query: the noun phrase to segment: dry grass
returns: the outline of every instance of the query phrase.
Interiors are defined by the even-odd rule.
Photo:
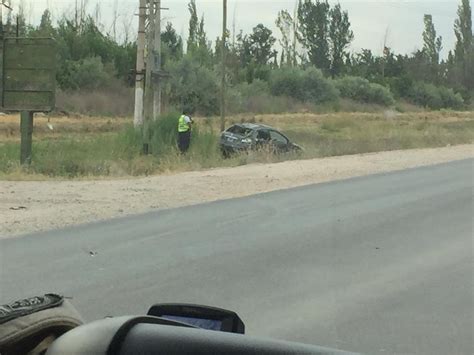
[[[0,179],[40,179],[45,177],[94,178],[105,176],[120,177],[205,169],[224,166],[235,166],[253,163],[266,163],[298,158],[310,158],[412,148],[439,147],[458,144],[474,143],[474,113],[449,111],[400,113],[393,111],[371,113],[362,112],[313,114],[315,113],[248,115],[236,115],[228,118],[227,123],[250,122],[264,123],[282,130],[291,139],[305,148],[303,155],[284,155],[276,156],[266,152],[244,154],[226,160],[221,157],[218,148],[219,119],[215,117],[198,117],[191,151],[185,156],[180,156],[173,147],[159,139],[161,144],[152,156],[140,156],[140,142],[131,126],[132,118],[79,117],[39,117],[35,118],[34,159],[32,167],[27,170],[22,169],[17,162],[18,154],[19,118],[15,116],[0,116]],[[53,125],[53,132],[48,127],[48,123]]]
[[[35,139],[51,139],[60,138],[68,134],[97,134],[109,132],[116,132],[122,130],[125,126],[131,122],[131,118],[116,117],[116,118],[96,116],[94,117],[78,115],[77,114],[67,116],[36,114],[34,120],[34,135]],[[0,116],[0,142],[16,142],[20,140],[20,117],[17,113],[16,115],[8,115]]]

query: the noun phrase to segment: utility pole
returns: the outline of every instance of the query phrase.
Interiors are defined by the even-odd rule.
[[[226,84],[225,80],[226,68],[226,48],[227,26],[227,0],[223,0],[223,20],[222,43],[222,47],[221,51],[222,61],[222,67],[221,90],[221,131],[224,131],[225,127],[225,118],[226,114],[225,99],[225,88]]]
[[[146,34],[146,52],[147,50],[146,61],[145,96],[145,122],[149,121],[153,113],[153,83],[154,61],[154,48],[155,40],[154,42],[155,30],[155,17],[154,4],[155,0],[147,0],[148,4],[148,22]]]
[[[134,127],[142,126],[144,122],[143,116],[144,112],[144,83],[145,79],[144,74],[145,65],[144,60],[145,51],[146,9],[146,0],[139,0],[139,24],[138,29],[137,52],[136,78],[135,91]]]
[[[232,29],[232,47],[235,48],[235,44],[236,30],[236,13],[237,1],[234,6],[233,16]]]
[[[75,26],[77,30],[78,27],[78,0],[75,0]]]
[[[161,0],[156,0],[156,14],[154,24],[154,61],[154,72],[155,76],[154,80],[153,101],[153,117],[156,121],[161,113],[161,79],[160,75],[161,69],[161,9]]]

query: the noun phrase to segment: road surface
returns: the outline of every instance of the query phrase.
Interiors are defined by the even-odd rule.
[[[111,315],[144,313],[153,302],[187,302],[208,304],[236,310],[247,323],[247,333],[304,342],[373,354],[471,354],[473,349],[473,193],[473,159],[452,163],[317,185],[119,219],[19,238],[0,240],[0,301],[52,291],[74,297],[75,304],[89,320]]]

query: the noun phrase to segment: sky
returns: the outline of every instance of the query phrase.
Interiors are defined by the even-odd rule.
[[[443,37],[443,46],[442,57],[446,57],[449,50],[454,48],[455,39],[453,27],[459,0],[340,0],[341,7],[348,12],[355,38],[351,46],[350,51],[358,51],[362,48],[370,49],[376,53],[381,54],[385,35],[387,32],[387,44],[397,53],[409,54],[422,47],[423,18],[424,14],[432,14],[437,33]],[[228,0],[228,27],[232,31],[234,22],[237,34],[241,29],[246,33],[250,32],[254,26],[261,23],[273,30],[275,37],[279,37],[275,22],[279,10],[286,9],[293,13],[296,0]],[[82,0],[88,3],[88,11],[93,13],[99,3],[101,21],[106,31],[111,31],[114,15],[114,3],[117,3],[118,19],[116,23],[117,32],[122,38],[125,31],[129,32],[133,39],[136,35],[138,6],[139,0]],[[15,7],[23,1],[28,13],[27,19],[32,23],[38,23],[42,12],[46,7],[50,8],[56,20],[64,13],[74,14],[75,0],[10,0]],[[214,40],[220,35],[222,26],[222,0],[196,0],[198,13],[205,16],[206,31],[210,40]],[[162,0],[162,6],[170,9],[163,12],[164,22],[171,21],[179,34],[186,38],[189,15],[187,8],[188,0]],[[338,1],[328,1],[334,5]]]

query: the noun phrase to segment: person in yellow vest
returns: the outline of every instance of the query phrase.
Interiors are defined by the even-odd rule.
[[[191,127],[194,122],[193,122],[192,118],[188,115],[186,111],[183,111],[183,114],[179,117],[178,124],[178,147],[181,153],[183,154],[187,152],[189,148],[191,140]]]

